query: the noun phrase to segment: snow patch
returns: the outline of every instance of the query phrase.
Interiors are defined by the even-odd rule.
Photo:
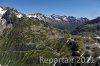
[[[0,8],[0,14],[2,15],[8,10],[2,10],[4,9]]]
[[[20,18],[24,15],[21,14],[18,14],[17,17]]]
[[[63,17],[63,20],[68,21],[67,17]]]
[[[31,18],[32,17],[37,18],[37,15],[28,15],[27,17]]]
[[[37,18],[37,15],[33,15],[32,17]]]
[[[54,19],[59,21],[61,19],[58,18],[56,18]]]

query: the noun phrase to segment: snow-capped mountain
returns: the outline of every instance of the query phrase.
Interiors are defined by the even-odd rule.
[[[89,20],[87,18],[83,18],[83,17],[78,18],[71,16],[64,16],[66,15],[62,16],[53,14],[51,15],[47,15],[40,13],[31,14],[26,16],[25,14],[22,13],[18,11],[14,8],[6,7],[0,7],[0,21],[2,25],[6,25],[6,26],[10,24],[12,24],[16,22],[18,22],[18,21],[21,17],[25,16],[28,18],[32,18],[31,19],[35,18],[41,21],[41,20],[47,23],[49,23],[49,25],[54,27],[68,32],[69,31],[73,30],[77,27],[81,25],[85,22]]]
[[[15,9],[14,8],[10,8],[10,7],[2,7],[2,6],[0,6],[0,35],[2,32],[6,27],[11,27],[11,25],[15,21],[15,18],[17,19],[17,18],[20,18],[23,17],[23,14],[19,12]],[[14,17],[15,16],[15,17]],[[9,24],[8,23],[9,23]],[[8,25],[7,24],[8,24]]]
[[[5,10],[1,8],[0,9],[0,19],[2,16],[7,10]]]
[[[2,8],[1,6],[0,9],[0,35],[5,28],[6,26],[6,20],[4,19],[2,19],[2,17],[6,12],[7,10]]]
[[[20,18],[24,15],[16,10],[16,9],[8,7],[0,7],[0,19],[3,15],[4,14],[8,11],[10,11],[14,13],[18,18]]]
[[[32,14],[28,15],[29,18],[33,17],[34,18],[39,18],[37,19],[45,21],[47,19],[51,19],[57,21],[67,21],[65,22],[69,21],[79,22],[78,21],[84,22],[89,20],[87,18],[83,18],[83,17],[78,18],[71,16],[62,16],[53,14],[51,15],[47,15],[40,13],[34,13],[36,14]]]
[[[66,31],[71,30],[72,30],[77,27],[81,25],[90,19],[84,18],[82,17],[78,18],[71,16],[62,16],[53,14],[51,15],[47,15],[39,13],[35,13],[37,14],[31,14],[27,16],[30,18],[36,18],[40,20],[44,20],[42,21],[47,22],[53,25],[58,28]]]

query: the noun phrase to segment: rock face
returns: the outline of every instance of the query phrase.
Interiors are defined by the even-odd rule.
[[[4,19],[2,19],[2,17],[6,12],[8,10],[6,10],[1,7],[0,8],[0,35],[5,28],[6,26],[6,20]]]
[[[9,28],[13,26],[10,24],[13,24],[17,22],[18,22],[19,18],[23,17],[25,15],[21,13],[16,10],[16,9],[8,7],[0,7],[0,35],[5,28]]]

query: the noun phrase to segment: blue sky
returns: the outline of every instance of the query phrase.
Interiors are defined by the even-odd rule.
[[[0,6],[6,6],[13,7],[22,12],[27,14],[38,13],[38,12],[41,13],[49,15],[51,14],[64,15],[70,16],[81,17],[86,17],[92,19],[98,17],[96,16],[100,16],[100,0],[0,0]]]

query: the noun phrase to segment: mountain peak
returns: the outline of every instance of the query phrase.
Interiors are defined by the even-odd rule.
[[[24,14],[18,11],[17,10],[17,9],[9,7],[4,7],[0,6],[0,17],[2,17],[4,13],[5,15],[6,12],[10,12],[8,13],[10,14],[14,13],[18,18],[21,18]]]
[[[41,13],[34,13],[36,14],[32,14],[28,15],[29,19],[30,17],[37,18],[40,20],[44,20],[43,21],[47,19],[48,19],[52,20],[50,19],[57,21],[64,21],[75,20],[73,21],[77,20],[75,21],[79,20],[77,21],[86,20],[88,21],[89,19],[82,17],[77,18],[73,16],[64,16],[66,15],[63,16],[54,14],[50,15],[46,15]]]

